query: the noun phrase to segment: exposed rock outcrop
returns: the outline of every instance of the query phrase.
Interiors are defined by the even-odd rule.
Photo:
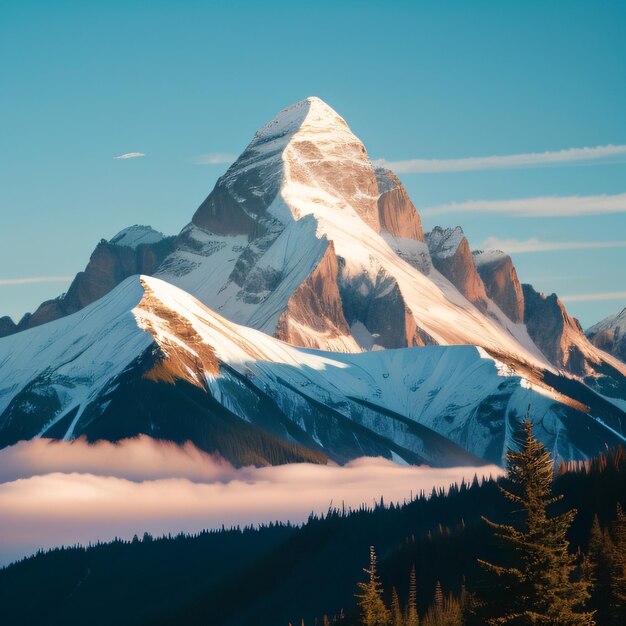
[[[18,331],[18,327],[12,319],[8,316],[0,317],[0,337],[8,336]]]
[[[33,313],[27,313],[12,331],[10,325],[0,323],[0,337],[38,326],[78,311],[106,294],[128,277],[137,274],[153,274],[162,262],[174,249],[175,237],[166,237],[149,227],[135,226],[120,232],[109,241],[101,240],[96,247],[84,271],[78,273],[72,282],[67,292],[57,298],[43,302]]]
[[[610,316],[586,330],[586,335],[593,344],[600,349],[611,354],[622,361],[626,363],[626,307],[619,314]]]
[[[378,213],[381,229],[396,237],[420,241],[424,240],[421,220],[417,211],[400,180],[390,170],[382,168],[376,168],[376,174],[380,195],[378,202]]]
[[[429,335],[418,327],[415,320],[402,295],[397,282],[393,277],[381,272],[373,283],[368,275],[349,281],[345,280],[341,281],[341,292],[345,316],[352,328],[359,324],[361,345],[369,350],[374,347],[383,348],[396,348],[429,345],[435,343]],[[363,333],[370,337],[368,342],[363,342]]]
[[[521,324],[524,320],[524,294],[517,273],[510,256],[500,251],[473,251],[474,263],[482,280],[487,294],[513,322]]]
[[[436,227],[430,232],[425,235],[434,267],[450,281],[469,301],[482,308],[486,307],[487,295],[483,282],[474,264],[469,243],[461,228],[457,226],[455,229]]]
[[[337,349],[342,341],[346,342],[346,349],[355,348],[345,316],[337,282],[338,274],[338,264],[333,245],[331,241],[326,251],[313,272],[303,281],[290,298],[286,308],[280,316],[276,332],[276,337],[293,345],[318,348],[324,346]]]
[[[581,344],[588,343],[577,319],[569,316],[563,304],[554,293],[548,296],[535,290],[531,285],[523,284],[523,291],[525,307],[524,320],[530,336],[551,363],[576,375],[582,375],[586,373],[586,362],[585,355],[581,349]]]

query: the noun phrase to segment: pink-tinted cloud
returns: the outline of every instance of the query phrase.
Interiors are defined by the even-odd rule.
[[[312,511],[323,512],[330,506],[358,507],[363,503],[371,504],[382,496],[388,501],[400,502],[417,493],[471,479],[476,472],[479,476],[500,475],[498,467],[441,469],[399,466],[383,459],[362,458],[343,466],[331,465],[295,464],[273,467],[237,469],[188,445],[181,447],[143,437],[118,444],[100,443],[92,447],[84,442],[51,442],[44,440],[22,443],[0,451],[0,529],[0,564],[31,553],[39,548],[132,536],[147,531],[153,534],[195,532],[205,528],[261,523],[277,520],[303,522]]]

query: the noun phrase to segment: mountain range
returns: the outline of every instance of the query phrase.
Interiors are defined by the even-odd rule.
[[[178,237],[166,237],[148,227],[134,226],[98,244],[84,272],[78,274],[67,293],[18,322],[0,320],[0,446],[33,437],[119,439],[142,433],[176,441],[191,440],[202,449],[218,452],[237,464],[307,460],[340,462],[363,455],[381,455],[399,462],[438,465],[501,463],[514,431],[529,407],[536,433],[557,457],[580,460],[623,440],[626,433],[626,367],[619,344],[624,332],[618,322],[602,323],[587,336],[556,295],[547,296],[520,282],[510,256],[498,251],[473,251],[460,226],[423,232],[420,216],[399,179],[391,171],[374,167],[364,146],[338,114],[319,98],[308,98],[285,109],[257,131],[249,145],[218,182]]]

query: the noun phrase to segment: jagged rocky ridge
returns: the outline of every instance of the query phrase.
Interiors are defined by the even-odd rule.
[[[235,463],[263,463],[305,460],[323,462],[329,459],[341,462],[363,455],[380,455],[401,462],[447,466],[502,462],[515,428],[531,403],[538,434],[557,455],[567,459],[584,458],[621,439],[618,434],[626,425],[626,414],[581,384],[532,367],[520,373],[488,356],[482,349],[470,346],[409,348],[352,354],[311,351],[291,346],[260,332],[227,321],[178,288],[155,278],[132,276],[100,300],[67,317],[3,340],[0,367],[0,446],[35,437],[106,439],[114,441],[142,433],[179,442],[190,440],[204,450],[220,452]]]
[[[127,277],[137,274],[153,274],[161,263],[174,249],[175,237],[167,237],[148,226],[135,225],[121,231],[109,241],[102,239],[95,248],[84,271],[78,273],[66,293],[54,299],[43,302],[34,313],[28,313],[16,324],[8,317],[0,318],[0,337],[38,326],[78,311],[106,294]]]

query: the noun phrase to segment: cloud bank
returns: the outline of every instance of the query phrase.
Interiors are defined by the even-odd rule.
[[[496,237],[488,237],[484,241],[481,247],[484,249],[491,249],[502,250],[510,254],[517,253],[530,253],[552,251],[617,248],[626,247],[626,240],[618,241],[598,241],[594,242],[574,241],[557,242],[543,241],[536,237],[532,237],[526,240],[510,239],[503,239]]]
[[[120,155],[112,158],[115,160],[122,160],[138,158],[144,157],[147,155],[146,154],[139,152],[132,152],[123,154]]]
[[[471,157],[456,159],[416,159],[397,161],[377,160],[374,165],[388,168],[399,174],[408,173],[443,173],[503,169],[531,168],[573,163],[581,163],[614,157],[623,157],[626,153],[626,145],[607,145],[594,147],[574,148],[557,151],[548,151],[540,153],[529,153],[509,155],[496,155],[484,157]]]
[[[199,165],[229,164],[235,161],[238,155],[227,153],[213,152],[200,155],[192,158],[192,163]]]
[[[273,467],[236,469],[223,460],[203,453],[190,444],[181,447],[141,437],[118,444],[103,443],[33,441],[20,443],[0,451],[0,564],[9,562],[42,548],[122,537],[128,538],[146,531],[155,534],[199,531],[205,528],[262,523],[277,520],[304,522],[312,511],[323,512],[331,506],[359,507],[362,503],[371,504],[382,496],[388,501],[402,502],[423,490],[428,493],[434,487],[442,487],[478,476],[500,475],[502,471],[496,466],[442,469],[400,466],[379,458],[358,459],[344,466],[329,465],[295,464]]]
[[[41,276],[37,277],[9,278],[0,279],[0,286],[18,285],[35,284],[42,283],[65,282],[73,279],[75,276]]]
[[[453,213],[498,214],[506,216],[522,218],[545,217],[566,217],[605,214],[620,213],[626,212],[626,193],[611,195],[579,196],[547,196],[519,199],[497,200],[472,200],[461,202],[454,202],[426,208],[420,211],[423,216],[430,217]]]

